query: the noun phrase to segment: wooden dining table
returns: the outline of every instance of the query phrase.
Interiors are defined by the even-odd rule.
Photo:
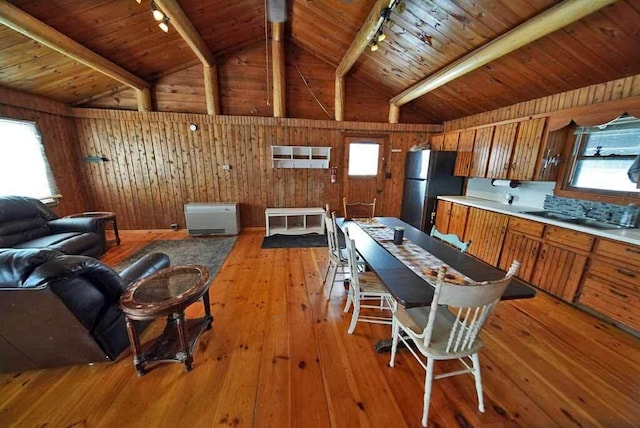
[[[348,228],[349,235],[355,242],[357,251],[372,271],[376,273],[384,285],[397,302],[405,307],[411,307],[430,306],[433,299],[435,288],[419,276],[382,246],[353,221],[340,218],[336,222],[344,233]],[[424,249],[447,265],[475,281],[492,281],[504,277],[504,272],[483,262],[478,259],[436,239],[397,218],[387,217],[377,217],[375,221],[391,228],[404,227],[404,237],[413,243]],[[502,296],[502,300],[533,298],[537,291],[520,280],[514,278]]]

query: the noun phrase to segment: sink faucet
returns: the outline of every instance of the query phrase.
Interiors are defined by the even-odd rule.
[[[586,217],[588,217],[590,212],[594,210],[594,208],[584,204],[580,204],[581,207],[583,211],[583,215]]]

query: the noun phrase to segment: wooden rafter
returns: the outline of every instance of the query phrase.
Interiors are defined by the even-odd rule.
[[[149,83],[89,49],[79,43],[14,6],[5,0],[0,0],[0,23],[60,53],[136,90],[138,101],[138,110],[143,111],[151,111],[152,103],[149,88]]]
[[[201,62],[203,66],[204,72],[205,95],[208,114],[215,115],[220,113],[219,100],[219,94],[217,76],[217,68],[215,58],[191,21],[176,0],[156,0],[156,3],[169,19],[171,24],[185,41]]]
[[[391,99],[390,104],[397,107],[401,106],[435,89],[518,49],[532,42],[575,22],[592,13],[617,1],[618,0],[565,0],[565,1],[549,9],[483,46],[473,51],[446,67],[417,83]]]
[[[272,58],[273,80],[273,111],[274,117],[285,117],[286,113],[286,91],[285,68],[284,30],[284,22],[271,22],[272,32]]]
[[[335,118],[338,122],[344,120],[344,107],[345,95],[344,78],[349,71],[366,48],[377,30],[382,20],[380,14],[383,9],[389,6],[392,1],[388,0],[377,0],[338,66],[336,70],[335,83],[336,92],[335,95]]]

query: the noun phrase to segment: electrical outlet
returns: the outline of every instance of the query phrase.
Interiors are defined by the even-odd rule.
[[[229,170],[231,169],[230,165],[226,164],[222,166],[222,169],[225,170]]]
[[[171,229],[174,230],[178,230],[178,224],[176,223],[174,223],[170,225]]]
[[[385,174],[386,179],[391,179],[392,177],[392,173],[390,172],[386,172],[386,176]]]

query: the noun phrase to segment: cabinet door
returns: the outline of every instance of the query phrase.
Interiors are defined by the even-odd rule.
[[[506,234],[504,243],[498,267],[503,270],[508,270],[514,260],[518,260],[521,264],[517,277],[527,282],[531,282],[531,279],[541,243],[540,239],[536,239],[520,233],[508,230]]]
[[[517,123],[510,123],[496,126],[492,142],[491,152],[486,177],[491,178],[504,179],[508,178],[508,174],[516,135]]]
[[[438,200],[437,205],[435,221],[435,225],[438,231],[445,234],[448,233],[449,224],[451,212],[452,203],[448,201]]]
[[[446,151],[456,151],[458,148],[458,142],[460,134],[459,132],[449,132],[445,134],[444,141],[443,150]]]
[[[449,218],[448,232],[457,235],[461,240],[464,235],[468,212],[469,207],[465,205],[457,204],[452,204],[451,210],[451,214]]]
[[[570,127],[566,127],[560,130],[549,132],[538,159],[535,176],[535,180],[546,181],[556,181],[558,177],[559,168],[564,150],[569,134]]]
[[[491,126],[489,127],[481,128],[477,130],[475,135],[472,160],[471,162],[469,176],[474,177],[486,177],[492,141],[495,127]]]
[[[517,135],[513,151],[513,155],[508,177],[512,180],[521,180],[525,181],[534,179],[534,174],[541,145],[546,128],[546,118],[539,118],[525,121],[519,123]]]
[[[471,207],[470,206],[468,214],[467,225],[465,229],[464,241],[470,240],[472,241],[467,252],[493,266],[497,266],[506,230],[508,220],[508,216]]]
[[[430,145],[432,150],[437,150],[439,151],[443,150],[444,144],[444,134],[440,134],[436,135],[432,135],[430,139]]]
[[[458,142],[456,162],[453,175],[465,177],[469,175],[471,162],[472,161],[475,135],[475,130],[471,130],[469,131],[465,131],[461,133]]]
[[[596,275],[587,272],[578,301],[578,303],[590,308],[607,316],[617,322],[640,332],[640,292]]]
[[[548,243],[544,243],[541,248],[532,278],[532,283],[542,289],[568,302],[573,302],[587,261],[587,255],[575,252],[571,249],[554,245]]]

